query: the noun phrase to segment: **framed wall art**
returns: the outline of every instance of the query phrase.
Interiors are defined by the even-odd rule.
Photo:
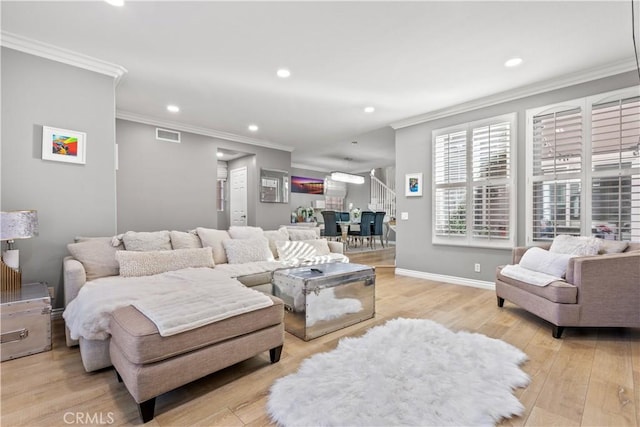
[[[410,173],[406,174],[405,183],[406,192],[405,190],[405,196],[409,197],[414,196],[422,196],[423,192],[423,173]]]
[[[86,133],[82,132],[58,128],[43,126],[42,149],[42,159],[69,163],[82,164],[86,164]]]

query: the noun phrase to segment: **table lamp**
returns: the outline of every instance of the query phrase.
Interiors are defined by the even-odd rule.
[[[0,240],[7,241],[7,250],[2,252],[1,274],[2,282],[2,291],[15,290],[21,288],[21,274],[19,268],[19,251],[14,248],[14,240],[30,238],[38,235],[38,224],[37,211],[33,210],[28,210],[24,211],[4,211],[0,212]]]

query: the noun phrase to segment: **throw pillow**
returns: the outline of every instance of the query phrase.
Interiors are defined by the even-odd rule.
[[[629,245],[629,241],[601,240],[599,254],[608,254],[621,253],[625,251]]]
[[[101,277],[114,276],[119,275],[119,265],[115,257],[116,253],[119,249],[125,249],[122,245],[115,247],[111,245],[111,238],[107,237],[102,239],[98,238],[86,240],[81,242],[68,244],[67,247],[72,256],[80,262],[84,267],[86,274],[87,282]]]
[[[232,239],[252,239],[264,237],[264,233],[263,229],[259,227],[245,226],[231,226],[229,229],[229,234]]]
[[[123,234],[123,239],[124,245],[127,251],[143,251],[166,250],[172,250],[169,231],[165,230],[164,231],[150,232],[137,232],[129,231]]]
[[[229,264],[236,264],[260,261],[274,261],[274,257],[269,247],[268,240],[263,237],[255,239],[230,239],[222,241]]]
[[[594,237],[582,236],[559,235],[555,237],[549,250],[550,252],[580,256],[597,255],[600,247],[600,243],[602,240]]]
[[[214,267],[214,263],[211,250],[208,248],[193,248],[191,249],[181,249],[162,251],[117,251],[116,256],[120,269],[120,275],[124,277],[131,277],[148,276],[165,272],[178,270],[186,268]]]
[[[289,240],[293,241],[308,240],[317,239],[319,234],[313,229],[301,229],[305,227],[296,227],[301,228],[300,230],[291,228],[288,229],[289,236]]]
[[[566,274],[569,261],[574,255],[551,252],[537,247],[532,247],[527,250],[522,257],[519,263],[521,267],[538,272],[545,273],[557,277],[563,278]]]
[[[327,239],[323,238],[321,239],[317,239],[307,240],[301,241],[308,244],[314,247],[316,251],[316,255],[325,256],[323,255],[328,255],[331,253]]]
[[[278,241],[276,243],[279,260],[285,262],[296,260],[302,260],[311,258],[317,255],[317,252],[314,246],[304,241]]]
[[[198,227],[196,230],[197,234],[202,242],[202,246],[211,248],[212,250],[214,262],[217,264],[223,264],[228,262],[225,250],[223,245],[223,241],[231,238],[226,230],[220,230]]]
[[[201,248],[202,246],[201,240],[195,232],[170,231],[170,238],[173,249],[180,249]]]
[[[264,231],[264,235],[269,241],[269,246],[275,258],[278,256],[276,244],[277,241],[289,241],[289,234],[286,227],[282,227],[277,230],[270,230]]]

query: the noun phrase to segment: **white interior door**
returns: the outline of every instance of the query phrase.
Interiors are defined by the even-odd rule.
[[[247,168],[245,167],[230,170],[230,224],[236,226],[247,226]]]

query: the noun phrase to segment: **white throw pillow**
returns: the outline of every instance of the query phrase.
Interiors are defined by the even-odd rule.
[[[522,257],[519,263],[520,266],[527,269],[551,275],[556,277],[563,278],[566,274],[566,272],[570,258],[574,257],[575,255],[550,252],[541,248],[533,247],[527,250]]]
[[[203,247],[210,247],[212,250],[214,262],[217,264],[223,264],[228,262],[224,246],[223,245],[223,241],[231,238],[226,230],[220,230],[198,227],[196,231],[202,242]]]
[[[269,247],[268,240],[263,237],[255,239],[230,239],[222,241],[229,264],[236,264],[260,261],[274,261],[274,257]]]
[[[290,228],[288,230],[289,240],[293,241],[308,240],[317,239],[319,234],[313,229],[304,229],[304,227],[297,227],[301,230]]]
[[[279,260],[285,262],[293,260],[302,260],[311,258],[316,256],[317,254],[316,248],[310,244],[304,241],[278,241],[276,243]]]
[[[229,235],[234,239],[252,239],[264,237],[264,233],[263,229],[259,227],[245,226],[231,226],[229,229]]]
[[[150,232],[137,232],[129,231],[124,234],[122,239],[126,250],[129,251],[144,251],[167,250],[172,250],[169,231],[165,230],[164,231]]]
[[[276,244],[277,241],[289,241],[289,234],[286,227],[282,227],[277,230],[268,230],[264,231],[264,235],[269,241],[269,246],[275,258],[278,256]]]
[[[131,277],[148,276],[165,272],[178,270],[191,267],[195,268],[202,267],[214,267],[214,263],[211,250],[208,248],[194,248],[192,249],[181,249],[165,251],[117,251],[116,256],[120,269],[120,276],[127,277]]]
[[[316,255],[325,256],[323,255],[328,255],[331,253],[327,239],[324,238],[320,239],[304,240],[303,242],[308,244],[314,247],[316,251]]]
[[[600,243],[602,240],[594,237],[582,236],[559,235],[555,237],[549,250],[551,252],[565,254],[570,254],[580,256],[584,256],[597,255],[600,247]]]
[[[183,232],[174,230],[170,232],[171,246],[172,244],[173,249],[183,249],[198,248],[202,248],[202,244],[200,239],[195,231],[191,232]]]

